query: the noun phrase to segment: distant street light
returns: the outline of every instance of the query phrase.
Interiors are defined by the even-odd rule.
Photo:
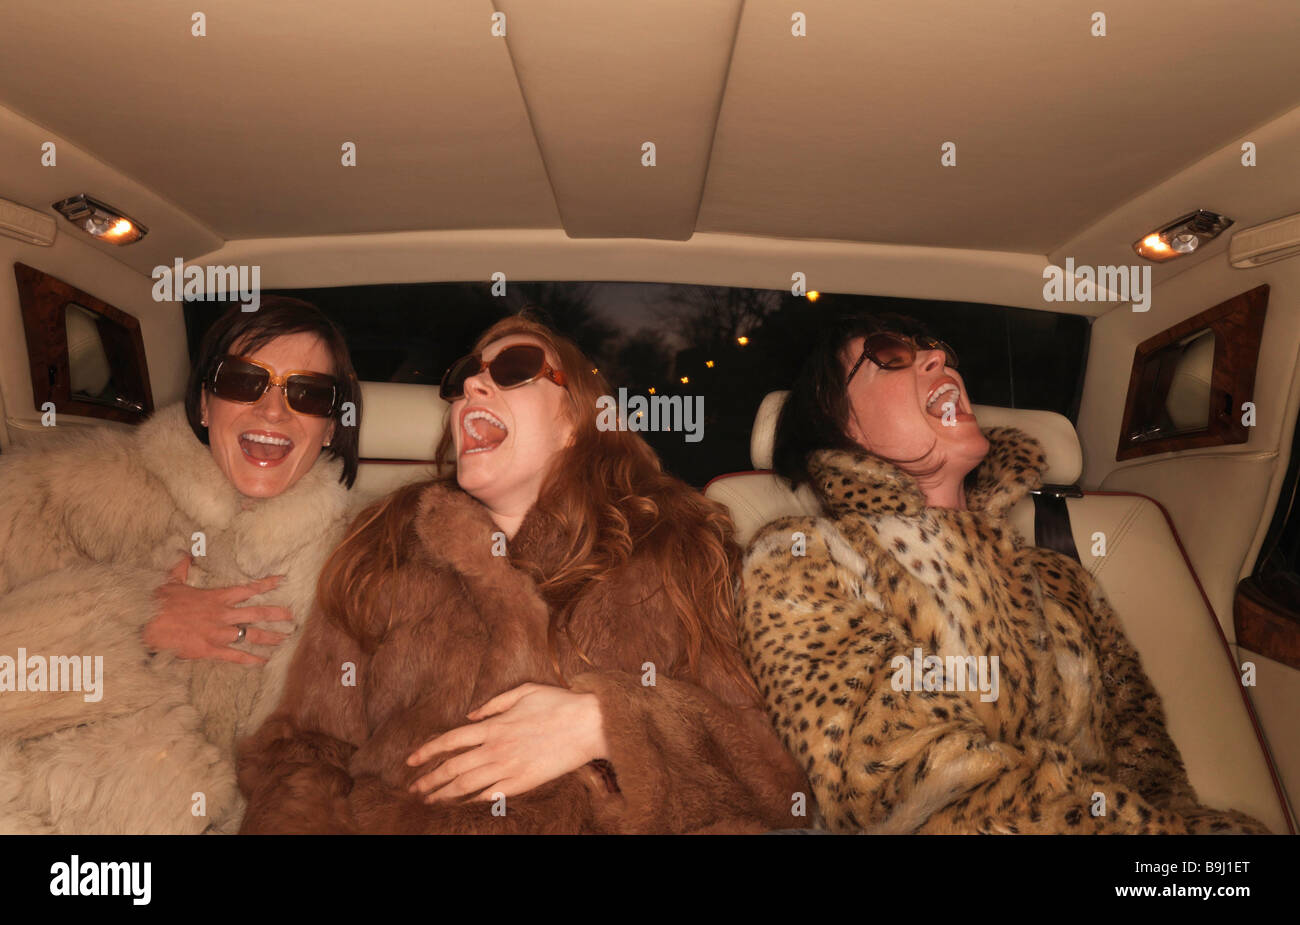
[[[749,343],[749,338],[746,336],[738,336],[737,339],[737,344],[743,347]]]
[[[648,394],[652,395],[656,394],[656,390],[655,387],[650,387],[648,390]]]
[[[813,290],[815,291],[809,291],[806,295],[807,299],[812,302],[816,302],[820,296],[820,292]]]
[[[681,384],[689,384],[689,376],[684,376],[680,378]]]
[[[706,362],[706,367],[709,368],[713,368],[715,364],[713,360],[709,360],[707,361]]]

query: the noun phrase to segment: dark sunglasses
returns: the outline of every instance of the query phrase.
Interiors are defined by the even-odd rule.
[[[228,355],[221,358],[209,379],[209,389],[214,396],[232,402],[248,404],[257,403],[271,386],[282,387],[288,407],[296,413],[317,417],[327,417],[334,411],[339,395],[338,380],[331,376],[313,371],[292,370],[279,377],[271,367],[246,357]]]
[[[544,377],[565,388],[567,380],[563,372],[555,369],[547,363],[543,349],[539,345],[519,344],[502,349],[491,361],[484,363],[480,354],[472,354],[461,358],[451,365],[443,376],[440,387],[440,395],[446,402],[463,398],[465,382],[486,368],[498,389],[506,390],[520,387],[540,378]]]
[[[865,337],[863,352],[849,373],[845,383],[850,382],[864,361],[869,359],[879,367],[886,370],[896,370],[908,368],[914,363],[918,350],[942,350],[945,354],[945,365],[955,370],[958,366],[958,359],[954,350],[946,343],[936,338],[925,336],[916,337],[895,332],[878,332]]]

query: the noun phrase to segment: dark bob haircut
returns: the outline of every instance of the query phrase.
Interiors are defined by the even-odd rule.
[[[340,481],[349,488],[354,484],[358,468],[361,409],[360,388],[347,345],[339,328],[315,306],[302,300],[279,296],[263,297],[258,311],[246,312],[237,304],[219,318],[206,332],[186,386],[185,405],[188,421],[196,437],[206,446],[209,442],[208,429],[202,424],[201,395],[221,358],[230,353],[237,343],[241,353],[250,353],[280,336],[301,333],[313,333],[325,344],[332,358],[335,376],[339,381],[339,400],[332,416],[335,422],[334,435],[324,453],[343,462]],[[356,409],[353,426],[344,426],[342,419],[348,402]]]
[[[922,323],[910,317],[892,313],[877,314],[855,312],[833,318],[826,324],[796,377],[777,423],[773,451],[773,469],[795,487],[811,479],[807,464],[810,453],[829,449],[863,451],[846,433],[849,411],[844,350],[853,339],[884,331],[920,336],[932,334]]]

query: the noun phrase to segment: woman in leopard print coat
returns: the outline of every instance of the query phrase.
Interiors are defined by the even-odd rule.
[[[979,430],[950,348],[924,334],[911,318],[858,316],[831,328],[794,388],[777,429],[776,470],[795,483],[808,480],[821,501],[824,517],[783,518],[764,527],[751,543],[744,567],[743,648],[780,736],[807,769],[826,826],[832,830],[890,833],[1265,832],[1263,825],[1244,814],[1200,806],[1165,724],[1159,700],[1101,591],[1082,566],[1060,553],[1024,544],[1006,522],[1007,511],[1039,482],[1045,460],[1038,442],[1011,427]]]

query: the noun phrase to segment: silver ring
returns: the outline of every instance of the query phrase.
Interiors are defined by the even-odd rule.
[[[238,634],[232,645],[241,642],[245,639],[247,632],[247,624],[238,624]]]

